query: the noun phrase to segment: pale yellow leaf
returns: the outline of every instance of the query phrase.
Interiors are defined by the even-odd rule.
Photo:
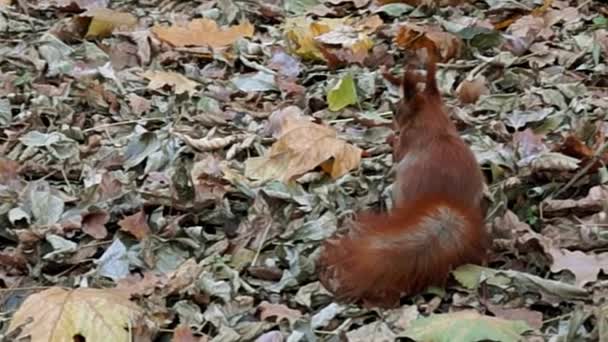
[[[92,19],[89,25],[88,30],[85,36],[88,37],[105,37],[110,35],[114,29],[121,27],[126,27],[124,28],[132,27],[137,24],[137,18],[129,13],[120,12],[105,8],[98,7],[89,10],[82,14],[83,17],[91,17]]]
[[[190,95],[192,95],[196,92],[196,88],[199,84],[197,82],[193,81],[178,73],[173,72],[157,71],[147,71],[142,75],[151,81],[148,85],[148,88],[156,90],[168,85],[175,87],[175,94],[181,94],[186,92]]]
[[[128,295],[124,292],[110,289],[98,289],[82,288],[70,290],[57,287],[53,287],[28,297],[13,316],[8,330],[11,331],[32,319],[32,322],[23,326],[23,330],[19,336],[30,336],[32,342],[62,342],[74,340],[74,335],[81,335],[87,342],[118,341],[130,342],[130,333],[128,328],[134,326],[136,321],[142,318],[143,313],[137,305],[129,301]]]
[[[333,128],[316,124],[302,119],[295,120],[289,119],[283,123],[280,137],[273,145],[266,156],[247,160],[245,167],[245,173],[247,177],[258,179],[278,179],[287,182],[319,166],[333,177],[337,178],[358,167],[360,163],[361,149],[338,138],[336,132]]]

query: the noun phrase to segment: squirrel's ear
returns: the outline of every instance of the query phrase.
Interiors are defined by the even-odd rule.
[[[425,51],[426,68],[426,72],[425,93],[432,96],[440,94],[436,79],[436,67],[437,59],[440,53],[437,47],[433,46],[427,46]]]

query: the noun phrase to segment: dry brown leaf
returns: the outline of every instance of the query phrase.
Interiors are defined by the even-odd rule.
[[[122,231],[127,232],[133,235],[136,239],[141,240],[146,237],[150,234],[150,228],[148,225],[146,216],[142,209],[140,211],[132,215],[126,217],[119,221],[118,223]]]
[[[28,297],[13,316],[8,329],[10,331],[24,324],[23,330],[19,336],[30,336],[32,341],[41,341],[56,342],[73,341],[76,335],[81,335],[87,342],[116,341],[130,341],[131,333],[128,328],[134,326],[136,320],[143,318],[143,312],[137,305],[130,301],[127,295],[120,291],[109,289],[101,289],[81,288],[73,290],[69,290],[57,287],[53,287]],[[33,319],[31,323],[27,323],[29,319]]]
[[[582,288],[588,283],[597,280],[598,273],[603,269],[604,273],[608,272],[608,253],[594,254],[586,254],[581,251],[570,251],[566,249],[551,248],[549,253],[553,259],[553,263],[551,266],[551,271],[556,273],[565,270],[567,270],[573,273],[575,277],[575,285]]]
[[[108,232],[105,226],[105,224],[109,222],[110,216],[107,212],[103,211],[99,211],[101,212],[89,213],[83,217],[82,226],[82,230],[87,234],[98,240],[102,239],[106,237]]]
[[[266,301],[261,302],[258,307],[260,311],[260,319],[265,320],[271,317],[276,317],[276,322],[278,323],[283,319],[287,319],[291,325],[299,318],[302,317],[302,313],[297,310],[291,309],[285,305],[281,304],[272,304]]]
[[[462,103],[470,104],[477,102],[480,96],[489,94],[489,90],[487,87],[487,82],[485,77],[481,76],[471,80],[465,80],[459,84],[456,90],[458,97]]]
[[[131,14],[112,10],[110,9],[97,7],[89,10],[82,14],[81,17],[91,17],[92,19],[85,37],[105,37],[110,35],[113,31],[115,29],[123,27],[129,28],[137,24],[137,18]]]
[[[208,341],[208,338],[204,337],[195,337],[192,332],[188,325],[182,323],[175,329],[174,334],[172,340],[172,342],[204,342]]]
[[[176,47],[195,46],[209,46],[213,48],[219,48],[227,46],[233,43],[240,38],[248,37],[252,37],[254,33],[254,26],[247,22],[226,28],[220,28],[215,21],[208,19],[194,19],[189,23],[187,27],[174,25],[169,27],[159,26],[154,26],[151,31],[157,35],[159,39],[168,43]]]
[[[119,280],[115,288],[130,296],[143,296],[152,294],[156,288],[164,288],[167,283],[167,278],[162,274],[156,274],[151,271],[147,271],[143,273],[143,277],[138,274],[131,274],[126,277]]]
[[[245,167],[245,173],[247,177],[259,179],[278,179],[287,182],[313,169],[318,166],[322,166],[323,170],[335,179],[354,169],[359,166],[362,150],[338,138],[336,132],[333,128],[316,124],[306,120],[294,120],[287,117],[282,126],[280,138],[275,142],[266,156],[247,159]]]
[[[187,92],[191,96],[196,92],[196,88],[199,84],[197,82],[193,81],[178,73],[172,72],[159,71],[155,71],[149,70],[142,75],[151,81],[148,85],[148,88],[155,90],[160,89],[167,85],[175,88],[174,90],[176,94],[181,94]]]
[[[434,27],[430,26],[422,26],[411,24],[403,24],[399,29],[395,38],[396,44],[400,47],[413,52],[420,50],[426,50],[432,54],[430,58],[435,61],[440,62],[446,62],[451,59],[459,56],[462,50],[462,40],[457,36]]]
[[[128,98],[129,102],[129,105],[134,114],[139,115],[140,115],[151,110],[152,106],[152,102],[149,100],[143,97],[139,96],[135,94],[129,94],[127,98]]]
[[[581,212],[597,212],[603,209],[603,205],[608,197],[608,186],[600,185],[601,186],[596,186],[590,189],[587,196],[581,199],[547,200],[543,201],[543,213],[547,214],[556,213],[562,211],[573,210]]]
[[[169,275],[169,279],[167,289],[167,294],[175,294],[189,286],[194,283],[199,276],[202,271],[202,267],[198,265],[195,259],[191,258],[183,263],[174,271]]]

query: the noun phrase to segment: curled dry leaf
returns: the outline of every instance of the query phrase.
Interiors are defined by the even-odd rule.
[[[152,31],[159,39],[177,47],[194,46],[208,46],[214,48],[226,47],[241,38],[248,37],[252,37],[254,33],[254,26],[247,22],[245,22],[235,26],[220,28],[215,21],[208,19],[194,19],[186,26],[178,26],[178,25],[167,27],[157,25],[152,28]]]
[[[557,171],[570,171],[578,169],[580,160],[578,159],[567,156],[561,153],[553,152],[544,152],[537,156],[530,164],[533,171],[544,171],[548,170]]]
[[[359,166],[362,150],[338,138],[336,131],[332,128],[313,123],[306,120],[292,120],[288,118],[285,122],[279,139],[275,142],[266,156],[247,159],[245,167],[245,173],[247,177],[258,179],[278,179],[287,182],[319,166],[327,173],[336,178]]]
[[[197,150],[202,152],[218,150],[230,145],[236,141],[241,137],[237,136],[233,136],[213,138],[208,138],[194,139],[187,135],[173,131],[170,133],[182,140],[191,147]]]
[[[400,27],[395,38],[396,44],[402,48],[414,52],[421,50],[425,50],[431,53],[430,59],[440,62],[445,62],[460,55],[462,50],[462,40],[458,37],[452,34],[431,26],[421,26],[407,23]]]
[[[146,328],[135,323],[145,316],[143,312],[135,303],[129,301],[128,295],[121,291],[109,289],[99,289],[81,288],[73,290],[69,290],[57,287],[53,287],[46,290],[30,296],[26,299],[14,315],[7,330],[11,331],[21,326],[23,330],[19,336],[24,337],[29,335],[32,341],[47,341],[51,342],[72,341],[77,334],[87,341],[127,341],[134,337],[130,327]]]
[[[459,100],[463,103],[469,104],[477,102],[480,96],[489,94],[489,90],[487,87],[487,82],[485,77],[481,76],[471,80],[465,80],[459,84],[456,90]]]

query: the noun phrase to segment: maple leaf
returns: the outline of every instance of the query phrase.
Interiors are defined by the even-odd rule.
[[[136,326],[136,321],[144,317],[143,312],[137,305],[129,301],[128,295],[124,292],[111,289],[100,289],[82,288],[70,290],[57,287],[53,287],[39,293],[29,296],[23,303],[14,315],[9,326],[9,331],[22,327],[19,337],[29,336],[32,341],[44,341],[55,342],[72,341],[77,336],[82,336],[87,342],[108,341],[128,341],[133,332],[126,328]]]

